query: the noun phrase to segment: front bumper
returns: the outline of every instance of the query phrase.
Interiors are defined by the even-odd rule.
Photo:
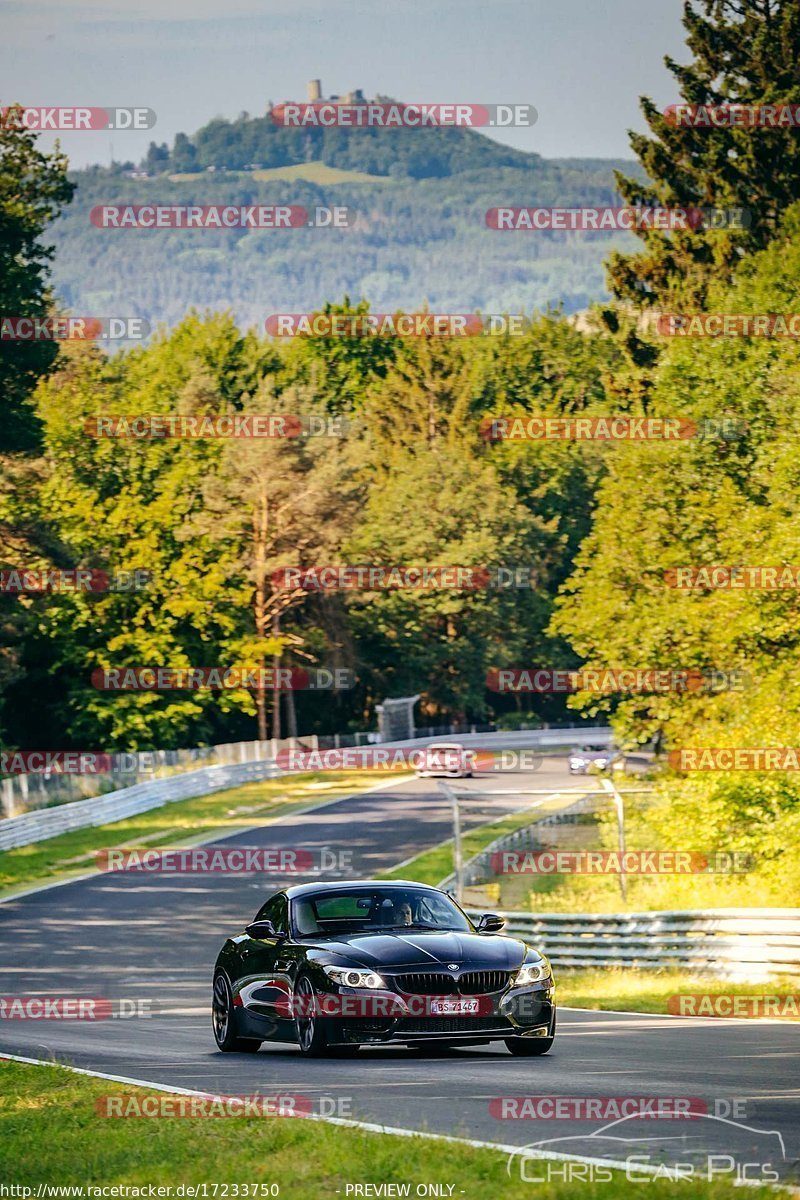
[[[555,1025],[555,990],[551,979],[538,984],[468,997],[479,1002],[475,1014],[447,1015],[431,1012],[433,996],[389,990],[370,992],[345,987],[318,994],[319,1008],[316,1016],[325,1023],[327,1041],[331,1044],[355,1044],[415,1043],[433,1041],[483,1042],[511,1037],[548,1036]],[[240,1036],[294,1040],[291,992],[283,981],[251,979],[237,994],[237,1014]]]
[[[408,1003],[430,1000],[430,997],[391,994],[393,1003],[407,1006],[407,1012],[387,1017],[347,1017],[327,1019],[327,1033],[329,1042],[348,1044],[414,1043],[440,1040],[466,1042],[499,1040],[511,1037],[546,1036],[553,1027],[555,1018],[554,988],[521,988],[478,998],[482,1001],[479,1013],[464,1015],[442,1015],[429,1012],[425,1004]]]

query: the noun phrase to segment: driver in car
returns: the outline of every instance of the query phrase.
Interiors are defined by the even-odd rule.
[[[413,924],[413,911],[409,900],[399,898],[395,901],[385,898],[379,911],[378,924],[385,926],[409,926]]]

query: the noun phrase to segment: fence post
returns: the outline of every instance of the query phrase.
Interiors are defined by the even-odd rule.
[[[6,817],[12,817],[15,815],[14,792],[14,778],[8,778],[2,781],[2,787],[3,801]]]
[[[438,789],[451,801],[452,809],[454,853],[454,871],[456,900],[462,904],[463,892],[463,867],[459,802],[457,792],[452,789],[443,781],[438,781]]]
[[[621,858],[619,879],[621,894],[623,902],[627,903],[627,881],[624,866],[624,859],[626,851],[624,805],[622,797],[612,780],[602,777],[600,781],[606,792],[611,795],[616,808],[618,831],[618,847]]]

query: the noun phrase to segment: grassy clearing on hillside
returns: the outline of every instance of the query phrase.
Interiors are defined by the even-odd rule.
[[[347,183],[390,184],[397,182],[391,177],[333,167],[317,161],[272,168],[266,168],[250,171],[226,171],[223,177],[246,178],[264,182],[294,181],[301,180],[328,186]],[[207,172],[169,174],[170,182],[192,182],[209,177]]]

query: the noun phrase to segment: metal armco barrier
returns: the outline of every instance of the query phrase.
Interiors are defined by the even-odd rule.
[[[207,795],[226,788],[281,776],[283,772],[270,760],[254,762],[211,766],[128,787],[97,797],[24,813],[0,822],[0,851],[33,843],[76,829],[96,826],[120,820],[174,801]]]
[[[91,798],[142,783],[151,783],[153,776],[196,770],[204,766],[226,765],[275,759],[281,749],[325,750],[383,744],[377,731],[326,735],[313,734],[263,741],[250,741],[184,749],[149,751],[123,755],[129,765],[126,769],[99,775],[75,776],[54,771],[50,774],[15,774],[0,779],[0,816],[10,817],[34,810]],[[451,726],[417,730],[414,738],[398,743],[411,747],[423,745],[439,736],[461,736],[478,739],[479,746],[489,737],[498,749],[517,744],[521,733],[492,731],[489,726]],[[608,727],[578,726],[525,732],[525,742],[532,746],[570,746],[577,740],[608,743],[613,735]]]
[[[607,914],[505,913],[508,924],[504,932],[521,936],[545,953],[556,967],[606,967],[683,968],[743,982],[761,982],[780,975],[800,980],[800,909],[728,909]]]

